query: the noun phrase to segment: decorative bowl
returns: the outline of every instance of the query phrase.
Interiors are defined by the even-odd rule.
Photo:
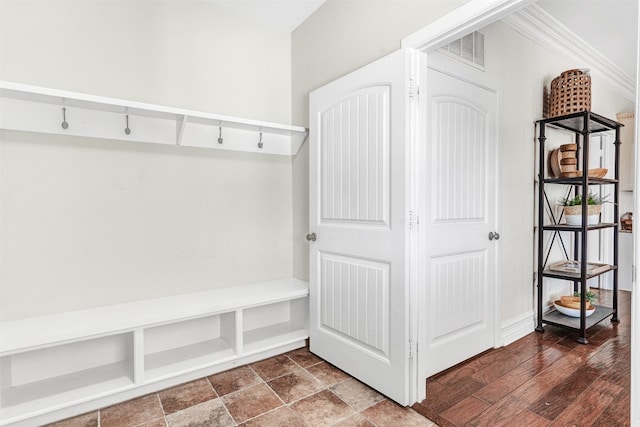
[[[568,316],[573,317],[580,317],[580,310],[571,308],[565,307],[560,304],[561,300],[555,300],[554,303],[555,308],[561,313]],[[585,313],[586,317],[588,317],[595,312],[595,308],[593,305],[591,310],[587,309]]]

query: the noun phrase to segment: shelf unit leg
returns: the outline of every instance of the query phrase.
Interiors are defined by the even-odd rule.
[[[586,337],[581,336],[576,339],[576,340],[578,343],[586,345],[587,343],[588,345],[588,341]]]
[[[544,327],[543,327],[541,322],[538,322],[540,323],[536,326],[535,331],[538,332],[544,333],[545,332]]]

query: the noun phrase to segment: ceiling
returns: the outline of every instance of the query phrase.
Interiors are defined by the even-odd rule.
[[[544,9],[586,42],[624,70],[629,76],[635,79],[637,64],[636,54],[637,50],[638,12],[638,0],[538,0],[537,5]]]
[[[327,0],[211,0],[216,4],[256,21],[290,33]]]
[[[637,64],[636,58],[637,30],[638,26],[637,17],[638,0],[538,0],[537,4],[602,54],[620,67],[631,77],[635,79]],[[211,0],[217,4],[256,21],[290,33],[320,7],[327,0]]]

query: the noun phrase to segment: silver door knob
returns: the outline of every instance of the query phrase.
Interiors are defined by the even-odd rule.
[[[309,233],[311,234],[306,234],[306,240],[309,241],[316,241],[316,234],[314,233]]]
[[[495,232],[489,232],[488,237],[490,241],[494,240],[499,240],[500,236],[499,233]]]

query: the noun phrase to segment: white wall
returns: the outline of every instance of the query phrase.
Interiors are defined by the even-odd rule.
[[[400,48],[400,40],[467,2],[468,0],[328,0],[292,33],[292,117],[295,124],[308,126],[308,93],[319,87]],[[309,217],[308,144],[305,144],[293,161],[294,276],[308,281],[308,245],[303,237],[309,230]]]
[[[499,21],[481,30],[485,35],[485,60],[487,76],[498,83],[501,94],[501,123],[499,157],[499,170],[500,214],[499,227],[501,236],[500,243],[499,270],[502,287],[501,316],[503,321],[518,317],[533,307],[534,284],[533,279],[534,265],[534,229],[536,218],[534,181],[537,171],[534,121],[542,117],[542,99],[543,87],[564,70],[589,66],[589,64],[575,64],[545,50]],[[633,103],[618,95],[596,79],[592,83],[592,111],[615,120],[617,112],[633,110]],[[549,139],[548,144],[553,147],[568,142]],[[550,197],[552,202],[558,198]]]
[[[0,77],[4,80],[150,103],[283,123],[289,123],[291,117],[290,102],[290,34],[267,27],[204,1],[154,0],[0,0]]]
[[[543,85],[567,69],[585,66],[590,64],[575,64],[548,52],[500,22],[481,31],[485,33],[487,77],[496,82],[501,92],[501,112],[499,176],[500,188],[500,230],[499,272],[501,284],[501,318],[503,322],[518,318],[533,309],[534,281],[534,179],[536,171],[534,133],[534,121],[541,118]],[[293,117],[296,123],[306,123],[307,117],[308,92],[399,47],[400,39],[461,4],[434,2],[374,2],[375,6],[365,8],[362,1],[329,1],[293,33],[292,42]],[[307,280],[308,247],[303,238],[308,229],[308,145],[294,159],[294,275]],[[596,80],[593,83],[593,111],[614,118],[617,112],[633,109],[632,103],[619,96]],[[358,22],[357,26],[348,27],[349,22]]]
[[[292,272],[292,159],[283,157],[3,131],[0,135],[0,307],[1,320],[18,318],[290,276]],[[289,123],[291,114],[290,34],[249,21],[208,2],[182,1],[52,1],[0,0],[0,79],[86,93],[269,121]]]

